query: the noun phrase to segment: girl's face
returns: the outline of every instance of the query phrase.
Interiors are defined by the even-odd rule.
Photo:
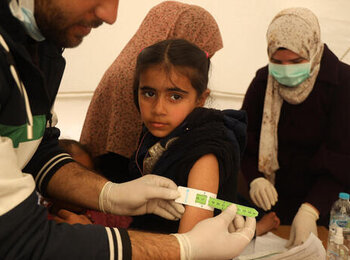
[[[189,79],[185,76],[177,72],[173,68],[168,74],[161,65],[156,65],[145,70],[140,76],[140,80],[138,92],[138,97],[139,105],[142,121],[150,132],[157,137],[164,137],[173,131],[176,127],[180,125],[187,116],[195,107],[203,106],[210,90],[206,90],[200,97],[197,96],[197,92],[192,86]]]

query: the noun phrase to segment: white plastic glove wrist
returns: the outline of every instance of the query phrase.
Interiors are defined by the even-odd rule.
[[[182,234],[173,234],[177,238],[180,245],[181,260],[196,259],[231,259],[239,255],[249,243],[254,236],[256,224],[255,218],[247,218],[244,222],[244,218],[236,214],[237,207],[233,204],[219,215],[213,218],[206,219],[200,222],[189,232]],[[233,227],[234,232],[230,232],[229,226]]]
[[[260,177],[255,179],[250,183],[250,189],[249,193],[252,200],[257,206],[265,210],[266,211],[271,209],[271,207],[275,205],[278,199],[278,195],[276,190],[272,183],[265,178],[264,177]]]
[[[317,221],[319,217],[318,211],[314,207],[307,203],[303,203],[299,209],[293,220],[291,230],[289,241],[287,242],[286,247],[297,246],[305,242],[308,238],[311,232],[318,236],[316,220]]]
[[[174,200],[180,196],[175,183],[169,179],[161,176],[149,174],[135,180],[119,184],[107,182],[102,189],[99,198],[99,207],[101,211],[119,215],[135,215],[150,214],[152,213],[171,220],[180,219],[184,211],[184,207],[180,204],[174,202]]]
[[[192,258],[192,252],[191,243],[187,235],[183,234],[181,234],[175,233],[177,234],[172,234],[170,235],[174,235],[177,239],[179,243],[180,251],[180,259],[183,260],[190,260],[195,258]]]

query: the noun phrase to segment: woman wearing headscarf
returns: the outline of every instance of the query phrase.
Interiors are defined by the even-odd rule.
[[[311,231],[317,235],[317,224],[328,226],[331,206],[340,191],[349,191],[349,179],[348,168],[350,157],[350,66],[341,62],[320,39],[320,29],[317,18],[310,10],[303,8],[290,8],[281,11],[273,19],[267,31],[269,65],[258,70],[246,93],[242,108],[248,115],[248,142],[242,163],[242,171],[250,186],[250,197],[255,204],[266,211],[272,208],[280,219],[282,224],[292,225],[288,246],[299,245],[307,239]]]
[[[183,38],[195,44],[208,53],[210,57],[223,47],[222,40],[218,25],[212,15],[201,7],[173,1],[165,1],[152,8],[144,19],[136,33],[124,48],[120,54],[105,73],[95,92],[89,107],[82,131],[80,141],[86,145],[96,159],[97,167],[106,177],[114,181],[124,181],[123,174],[127,169],[128,160],[136,149],[142,126],[139,113],[134,105],[132,87],[137,54],[144,48],[159,41],[174,38]]]

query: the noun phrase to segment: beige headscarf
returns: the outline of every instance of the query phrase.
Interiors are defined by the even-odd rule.
[[[290,8],[280,11],[274,18],[270,24],[267,33],[268,55],[270,59],[278,48],[282,47],[290,50],[298,54],[311,62],[311,68],[310,77],[296,87],[287,87],[280,84],[270,75],[268,75],[267,87],[265,96],[264,107],[260,138],[259,155],[259,171],[263,173],[267,179],[274,183],[275,173],[279,168],[278,157],[278,124],[283,101],[293,104],[298,104],[303,102],[311,92],[320,68],[320,62],[322,57],[324,44],[320,40],[320,27],[316,16],[309,10],[305,8]]]
[[[80,141],[88,146],[94,157],[109,152],[113,152],[121,155],[125,157],[130,157],[136,148],[142,125],[139,114],[133,102],[133,92],[132,88],[136,58],[139,53],[143,48],[163,40],[173,38],[183,38],[189,40],[197,45],[211,56],[223,47],[222,40],[218,25],[212,15],[207,11],[199,6],[186,4],[173,1],[165,1],[152,8],[144,19],[138,30],[113,63],[105,73],[95,92],[89,107],[82,131]]]

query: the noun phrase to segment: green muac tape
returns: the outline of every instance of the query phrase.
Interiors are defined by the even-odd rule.
[[[188,187],[178,186],[178,190],[180,193],[180,197],[175,200],[175,202],[200,208],[212,211],[215,209],[224,210],[233,203],[225,201],[224,200],[216,199],[216,194],[209,192]],[[237,204],[235,204],[237,208],[237,214],[244,216],[250,217],[254,217],[258,216],[258,211],[255,209],[250,207],[244,206]]]
[[[237,204],[235,204],[237,208],[237,214],[244,216],[250,217],[254,217],[258,216],[258,212],[256,209],[249,207]],[[210,197],[209,199],[208,206],[212,207],[217,209],[224,210],[230,205],[233,203],[222,200]],[[201,204],[206,205],[207,203],[208,195],[198,194],[196,196],[195,202]]]

